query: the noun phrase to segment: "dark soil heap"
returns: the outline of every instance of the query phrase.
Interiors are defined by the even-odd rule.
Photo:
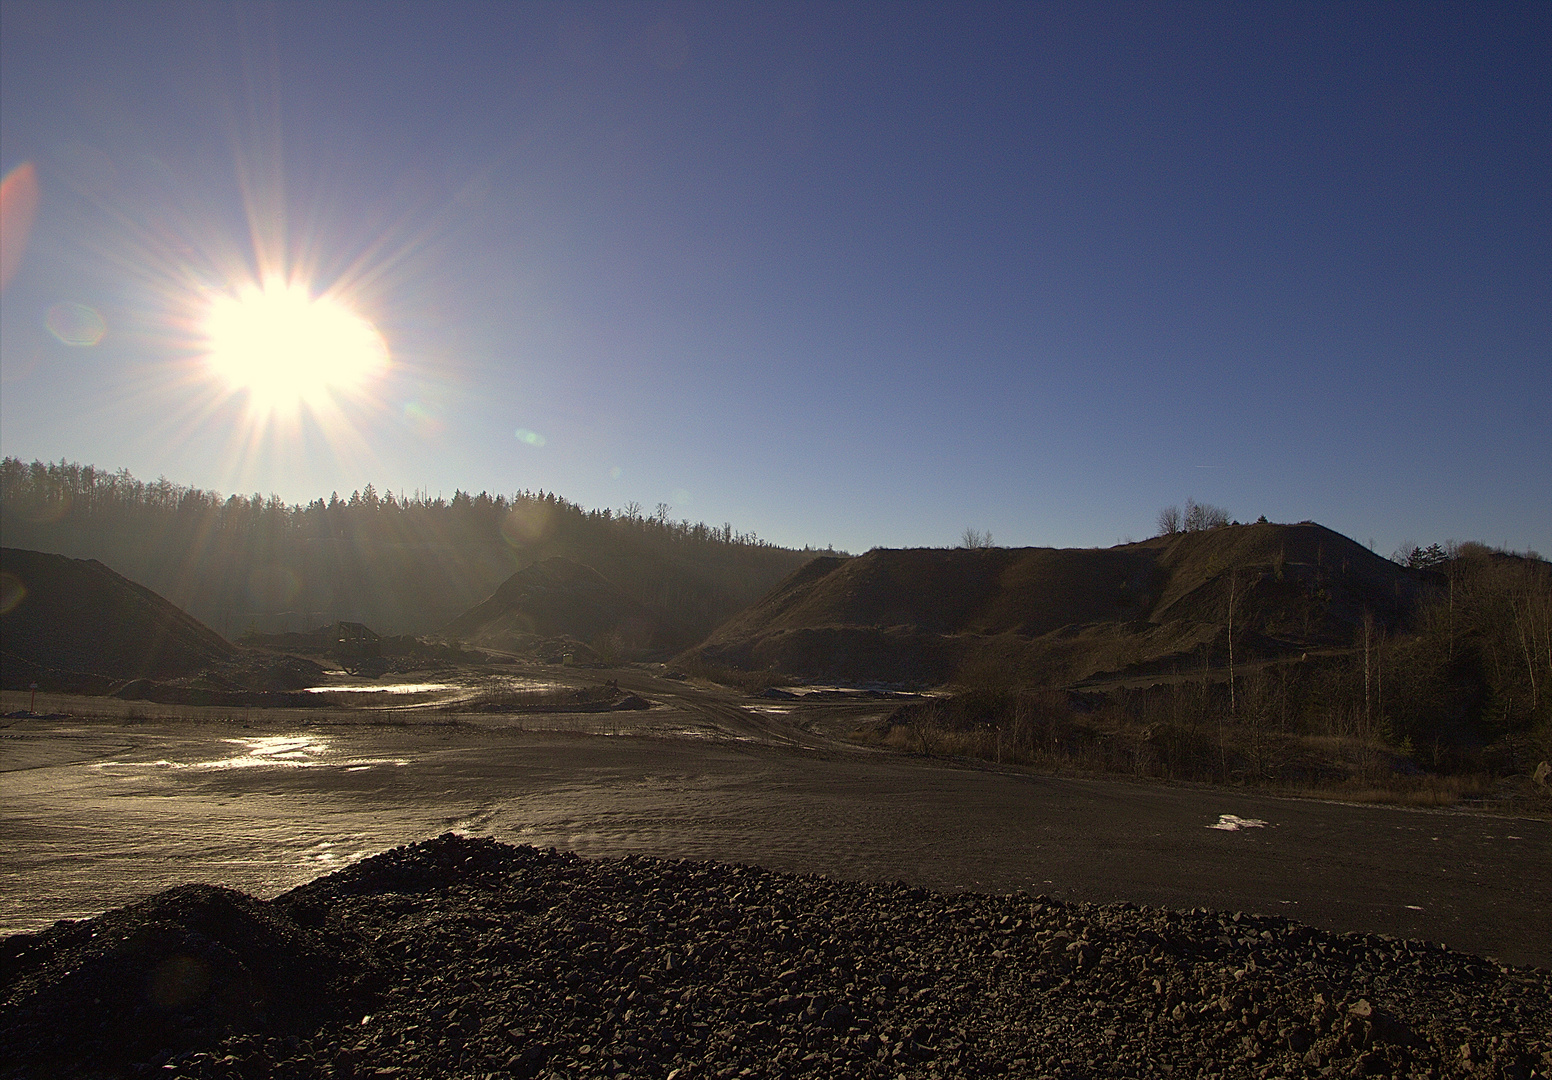
[[[8,688],[22,688],[48,670],[86,674],[110,679],[175,678],[207,668],[233,655],[233,645],[158,594],[118,574],[100,562],[14,548],[0,549],[0,571],[4,576],[4,604],[0,624],[3,640],[5,683]]]
[[[600,860],[450,835],[381,855],[266,902],[206,886],[183,887],[94,919],[4,941],[0,1027],[5,1076],[303,1077],[952,1077],[1275,1076],[1546,1077],[1552,1074],[1552,972],[1511,968],[1421,942],[1322,932],[1284,919],[1068,903],[1036,896],[937,895],[900,885],[855,884],[750,867],[632,857]]]
[[[1330,646],[1348,647],[1366,612],[1384,626],[1401,625],[1413,602],[1444,579],[1397,565],[1316,524],[1278,525],[1267,523],[1176,534],[1106,549],[877,549],[853,558],[815,558],[680,658],[749,671],[773,669],[805,678],[929,685],[941,683],[969,664],[990,661],[1022,674],[1022,682],[1056,685],[1102,673],[1157,673],[1181,664],[1201,668],[1201,657],[1220,647],[1225,614],[1234,598],[1240,654],[1287,655]]]
[[[653,628],[653,617],[644,606],[591,567],[557,555],[532,564],[511,575],[489,598],[443,627],[444,634],[489,647],[524,651],[548,638],[567,637],[588,641],[607,633],[619,634],[622,641],[649,641]]]

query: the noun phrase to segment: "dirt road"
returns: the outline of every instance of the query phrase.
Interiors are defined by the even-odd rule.
[[[592,855],[637,853],[724,860],[864,880],[902,880],[936,890],[1025,891],[1072,899],[1226,909],[1287,916],[1321,927],[1421,937],[1513,962],[1552,967],[1552,825],[1544,821],[1299,801],[1202,788],[1027,775],[850,749],[824,733],[889,706],[776,704],[643,676],[638,688],[660,704],[648,713],[534,718],[328,712],[226,716],[189,709],[179,721],[101,718],[13,721],[0,736],[0,930],[15,931],[96,913],[175,884],[206,880],[268,896],[381,849],[453,829]]]

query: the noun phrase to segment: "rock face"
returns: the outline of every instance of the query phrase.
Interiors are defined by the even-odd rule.
[[[98,918],[8,939],[0,947],[0,1038],[7,1049],[0,1076],[335,1077],[870,1077],[1287,1076],[1546,1077],[1552,1074],[1552,972],[1511,968],[1421,942],[1327,933],[1279,918],[1068,903],[1039,896],[936,895],[901,885],[854,884],[740,866],[634,857],[597,860],[449,835],[372,858],[265,903],[206,886],[176,890]]]
[[[5,656],[6,685],[28,681],[37,669],[76,672],[115,679],[176,678],[215,664],[233,654],[233,647],[218,634],[155,593],[96,562],[9,547],[0,552],[0,570],[4,576],[5,611],[0,617],[0,638]]]
[[[1400,624],[1414,600],[1433,586],[1429,574],[1403,568],[1322,526],[1257,524],[1180,534],[1104,549],[875,550],[853,558],[815,558],[683,657],[748,670],[769,669],[811,678],[927,684],[942,682],[968,661],[993,660],[1058,684],[1095,675],[1166,671],[1189,656],[1221,648],[1225,613],[1233,603],[1240,650],[1272,656],[1330,645],[1346,646],[1367,611],[1383,625]]]

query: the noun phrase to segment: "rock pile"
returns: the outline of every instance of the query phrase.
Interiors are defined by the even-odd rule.
[[[733,865],[633,857],[599,860],[451,835],[380,855],[266,902],[207,886],[184,887],[93,919],[7,939],[0,948],[0,1076],[145,1076],[198,1078],[333,1077],[629,1077],[671,1080],[743,1077],[1081,1077],[1552,1077],[1552,972],[1508,967],[1423,942],[1326,932],[1274,917],[1063,902],[1040,896],[937,895],[902,885],[859,884]]]

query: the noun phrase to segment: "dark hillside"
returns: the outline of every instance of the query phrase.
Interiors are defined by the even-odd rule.
[[[122,679],[183,677],[232,656],[233,647],[209,628],[154,593],[96,562],[7,547],[0,552],[0,569],[4,578],[4,614],[0,616],[0,638],[5,656],[6,686],[27,684],[33,665]]]
[[[1163,536],[1134,546],[1151,552],[1167,583],[1148,617],[1155,624],[1173,620],[1218,621],[1227,609],[1231,584],[1236,588],[1235,606],[1242,606],[1245,625],[1307,644],[1318,642],[1346,644],[1366,611],[1391,629],[1404,624],[1420,599],[1443,581],[1438,576],[1401,567],[1341,535],[1314,523],[1283,525],[1264,523]]]
[[[527,567],[508,578],[489,598],[443,627],[443,633],[484,647],[522,651],[536,639],[567,636],[587,643],[614,634],[623,648],[650,648],[659,630],[652,613],[593,568],[557,555]]]
[[[919,752],[962,754],[1008,763],[1222,782],[1235,781],[1340,790],[1347,798],[1385,797],[1446,806],[1460,798],[1546,798],[1552,791],[1552,630],[1552,566],[1540,559],[1469,544],[1453,545],[1421,566],[1400,566],[1321,526],[1260,524],[1199,529],[1105,550],[874,551],[849,560],[815,560],[680,659],[687,668],[738,682],[718,669],[754,672],[768,685],[785,677],[822,682],[949,685],[953,693],[900,707],[885,725],[856,736]]]
[[[68,463],[25,463],[10,457],[0,464],[0,537],[5,545],[101,560],[150,587],[226,635],[301,631],[337,622],[360,622],[386,634],[429,634],[484,600],[514,572],[557,555],[592,567],[648,610],[673,649],[691,645],[806,561],[809,554],[778,548],[731,528],[669,520],[667,506],[648,517],[638,511],[586,510],[551,493],[455,494],[449,499],[363,490],[295,506],[257,495],[232,497]]]
[[[984,605],[967,629],[984,634],[1010,633],[1037,636],[1069,626],[1106,622],[1129,622],[1146,616],[1159,585],[1157,574],[1149,560],[1125,549],[1091,550],[1041,549],[1023,549],[1001,575],[996,592]]]
[[[739,668],[773,668],[806,677],[869,681],[941,682],[968,663],[989,661],[1011,669],[1022,682],[1072,681],[1105,673],[1116,676],[1215,662],[1233,620],[1237,647],[1260,656],[1348,645],[1366,617],[1384,629],[1401,630],[1422,598],[1445,584],[1441,575],[1399,567],[1322,526],[1258,524],[1179,534],[1109,549],[875,550],[856,558],[816,560],[781,583],[760,602],[722,625],[689,658]]]
[[[1122,551],[1034,549],[902,550],[879,549],[849,560],[818,559],[788,579],[756,606],[725,627],[796,629],[815,626],[907,626],[929,633],[1042,633],[1068,624],[1136,618],[1146,612],[1153,577],[1151,559]]]

